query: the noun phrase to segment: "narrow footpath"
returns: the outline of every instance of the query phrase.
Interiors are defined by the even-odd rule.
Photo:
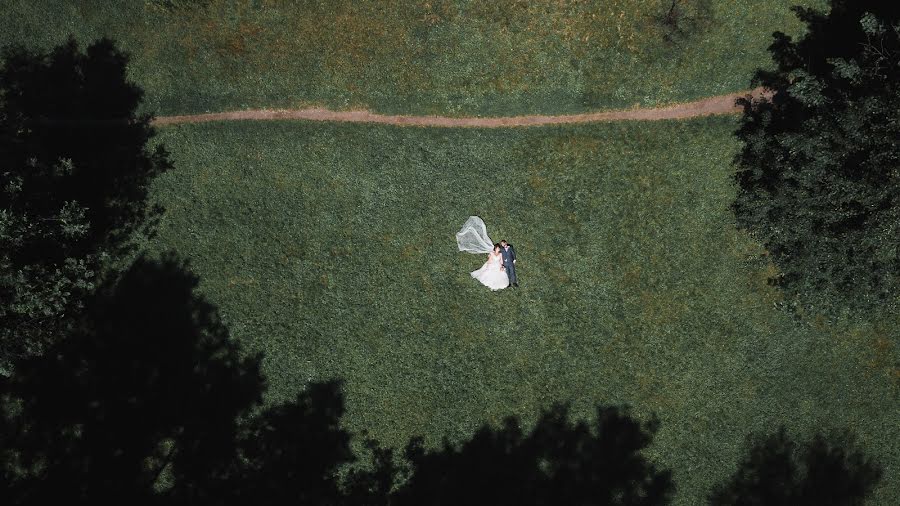
[[[334,111],[322,108],[314,108],[290,110],[252,110],[158,117],[152,123],[157,126],[187,123],[197,123],[219,121],[235,121],[294,120],[385,124],[398,126],[495,128],[537,126],[630,120],[637,121],[646,121],[695,118],[703,116],[731,114],[741,111],[734,101],[740,98],[751,98],[756,99],[770,95],[761,88],[753,90],[712,97],[696,101],[653,108],[640,108],[567,115],[530,115],[503,117],[458,117],[436,116],[385,115],[364,111]]]

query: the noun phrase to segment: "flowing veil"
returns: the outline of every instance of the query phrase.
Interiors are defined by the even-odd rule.
[[[486,232],[486,226],[482,219],[476,216],[470,216],[456,236],[457,243],[460,251],[464,251],[475,254],[479,254],[490,253],[493,249],[494,244]]]

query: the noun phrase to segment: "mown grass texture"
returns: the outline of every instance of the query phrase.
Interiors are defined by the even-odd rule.
[[[298,107],[312,104],[340,108],[366,108],[389,113],[503,116],[528,113],[555,114],[670,103],[747,89],[754,69],[771,65],[766,49],[775,30],[797,33],[802,26],[789,11],[790,5],[823,6],[823,0],[682,0],[684,33],[671,42],[660,19],[669,9],[667,0],[492,0],[488,2],[461,0],[343,0],[287,2],[270,0],[212,0],[192,2],[153,0],[8,0],[0,3],[0,44],[13,43],[45,48],[63,42],[71,34],[84,44],[101,36],[113,37],[132,55],[131,76],[147,93],[145,108],[160,115],[267,107]]]
[[[423,435],[429,444],[467,437],[481,422],[495,423],[513,413],[529,424],[540,409],[558,401],[571,402],[577,416],[591,417],[595,403],[629,404],[639,417],[659,416],[662,426],[649,455],[675,472],[679,504],[699,504],[712,485],[733,472],[747,433],[772,431],[783,423],[798,437],[820,431],[851,429],[865,451],[886,466],[885,478],[872,504],[888,504],[899,495],[900,386],[895,315],[861,315],[854,321],[793,320],[775,306],[780,294],[765,282],[775,272],[761,247],[733,226],[729,205],[733,197],[731,158],[737,150],[734,118],[709,118],[686,122],[600,124],[565,128],[458,130],[308,123],[226,123],[163,128],[160,139],[171,151],[177,169],[157,181],[153,194],[168,208],[151,251],[174,250],[189,258],[202,279],[202,292],[218,305],[234,336],[264,354],[270,401],[290,398],[310,380],[343,377],[348,403],[347,427],[393,446],[402,446],[410,436]],[[518,248],[521,289],[490,292],[468,276],[485,258],[458,252],[453,235],[470,214],[484,217],[493,240],[506,238]]]

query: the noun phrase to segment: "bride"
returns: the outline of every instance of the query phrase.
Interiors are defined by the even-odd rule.
[[[492,290],[498,290],[503,289],[509,286],[509,279],[504,269],[502,261],[502,256],[500,252],[501,246],[498,244],[494,244],[493,252],[489,253],[488,258],[484,265],[479,269],[470,273],[472,277],[476,279]]]
[[[460,251],[476,254],[489,253],[487,261],[480,269],[470,273],[471,276],[492,290],[499,290],[509,286],[509,279],[503,267],[500,245],[492,242],[486,231],[486,227],[482,219],[476,216],[470,216],[456,236],[457,243]]]

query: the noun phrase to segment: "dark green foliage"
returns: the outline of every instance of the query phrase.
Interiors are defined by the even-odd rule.
[[[810,441],[799,444],[789,438],[783,428],[778,433],[765,437],[749,438],[747,457],[740,465],[738,470],[730,480],[716,487],[710,497],[710,504],[717,506],[836,506],[862,505],[882,476],[880,467],[853,447],[852,440],[847,434],[836,440],[831,440],[821,435],[814,436]]]
[[[203,497],[222,483],[236,450],[237,419],[260,402],[263,386],[258,357],[242,358],[239,346],[230,340],[213,307],[193,294],[198,280],[172,258],[159,263],[139,259],[114,286],[106,287],[89,304],[82,325],[71,335],[55,344],[45,355],[18,361],[15,374],[2,382],[1,430],[5,504],[51,504],[73,501],[151,497],[164,469],[172,482],[180,486],[178,495],[191,498]]]
[[[0,176],[2,187],[0,215],[0,333],[0,367],[8,374],[9,362],[12,357],[33,355],[41,352],[54,334],[72,322],[68,316],[81,310],[83,297],[92,290],[100,266],[102,253],[94,252],[66,255],[85,239],[89,225],[85,209],[75,201],[56,202],[52,207],[44,204],[43,209],[34,209],[41,200],[39,195],[23,191],[23,177],[5,171]],[[71,161],[65,160],[44,172],[61,175],[71,171]],[[27,167],[38,173],[42,169],[35,164]]]
[[[774,281],[793,297],[791,304],[826,312],[842,308],[865,308],[894,303],[900,291],[900,200],[900,2],[833,0],[828,16],[813,10],[796,8],[797,15],[809,25],[809,33],[797,42],[778,32],[770,49],[778,67],[774,72],[758,72],[757,82],[776,92],[770,101],[744,102],[744,118],[737,135],[745,145],[737,158],[739,193],[733,206],[739,225],[753,232],[765,245],[781,272]]]
[[[116,49],[110,40],[100,40],[81,52],[73,41],[46,54],[37,54],[21,49],[6,49],[0,74],[0,270],[0,360],[5,366],[11,358],[39,353],[72,322],[81,309],[81,300],[92,290],[103,269],[129,251],[137,234],[150,231],[155,210],[147,202],[147,186],[151,179],[170,167],[161,146],[150,152],[145,146],[153,134],[148,117],[136,113],[143,92],[126,80],[127,56]]]
[[[344,411],[344,404],[338,381],[313,385],[297,396],[296,400],[269,408],[250,424],[242,438],[240,471],[233,477],[234,487],[228,495],[246,503],[273,504],[285,503],[296,504],[338,504],[342,497],[337,471],[340,466],[356,460],[350,448],[350,435],[340,425]]]
[[[654,423],[642,424],[616,408],[599,408],[595,427],[583,422],[571,423],[567,408],[558,405],[540,417],[530,434],[524,435],[518,419],[509,417],[500,429],[484,426],[469,440],[456,447],[446,442],[441,450],[426,451],[417,440],[407,446],[407,456],[412,463],[412,477],[398,495],[398,505],[446,505],[469,504],[514,505],[652,505],[667,504],[674,489],[670,472],[659,470],[639,452],[649,445],[656,428]]]

